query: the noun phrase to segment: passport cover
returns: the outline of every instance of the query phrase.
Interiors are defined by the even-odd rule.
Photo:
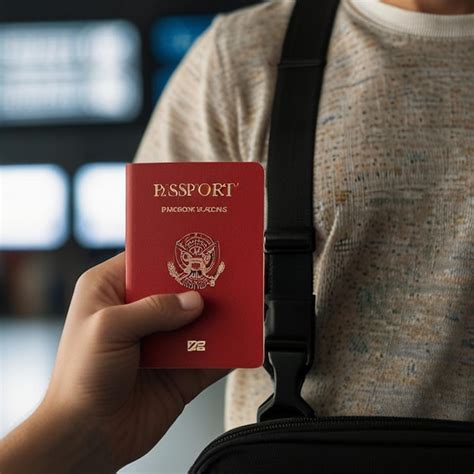
[[[171,368],[254,368],[263,365],[264,356],[264,170],[261,164],[254,162],[127,163],[126,170],[126,301],[131,302],[153,294],[178,293],[194,289],[199,291],[204,300],[204,310],[197,320],[182,328],[173,331],[156,333],[142,339],[140,367]]]

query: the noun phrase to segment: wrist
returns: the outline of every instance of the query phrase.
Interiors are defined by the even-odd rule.
[[[5,474],[28,473],[32,474],[49,472],[54,473],[66,472],[71,473],[102,473],[107,474],[116,472],[113,466],[112,459],[102,437],[100,428],[97,424],[80,417],[69,411],[43,402],[34,413],[0,442],[0,473]]]

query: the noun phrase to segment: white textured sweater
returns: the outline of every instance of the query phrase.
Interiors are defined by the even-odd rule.
[[[407,11],[372,0],[341,0],[331,38],[317,124],[314,176],[314,220],[318,244],[314,256],[314,278],[316,342],[314,363],[301,392],[318,415],[379,415],[474,420],[474,173],[474,15],[442,16]],[[198,39],[172,77],[155,110],[135,159],[140,162],[169,161],[257,161],[266,165],[270,116],[279,56],[293,0],[268,2],[217,17],[212,26]],[[227,378],[225,429],[256,421],[256,408],[271,394],[272,384],[264,369],[236,369]]]

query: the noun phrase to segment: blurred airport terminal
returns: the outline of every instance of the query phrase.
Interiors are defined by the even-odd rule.
[[[114,255],[124,249],[125,199],[124,165],[132,160],[151,114],[167,81],[194,41],[211,23],[215,15],[256,3],[251,0],[144,0],[138,2],[120,2],[109,0],[83,0],[79,2],[16,0],[3,0],[0,4],[0,437],[7,433],[36,407],[47,386],[68,304],[77,278],[86,269]],[[160,445],[142,459],[125,468],[121,472],[174,474],[183,472],[206,443],[222,431],[224,379],[206,391],[188,408]]]

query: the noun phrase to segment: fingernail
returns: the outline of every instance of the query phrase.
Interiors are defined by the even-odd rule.
[[[201,303],[201,298],[198,292],[194,291],[189,291],[183,293],[177,294],[181,306],[183,310],[190,310],[195,309],[199,307]]]

